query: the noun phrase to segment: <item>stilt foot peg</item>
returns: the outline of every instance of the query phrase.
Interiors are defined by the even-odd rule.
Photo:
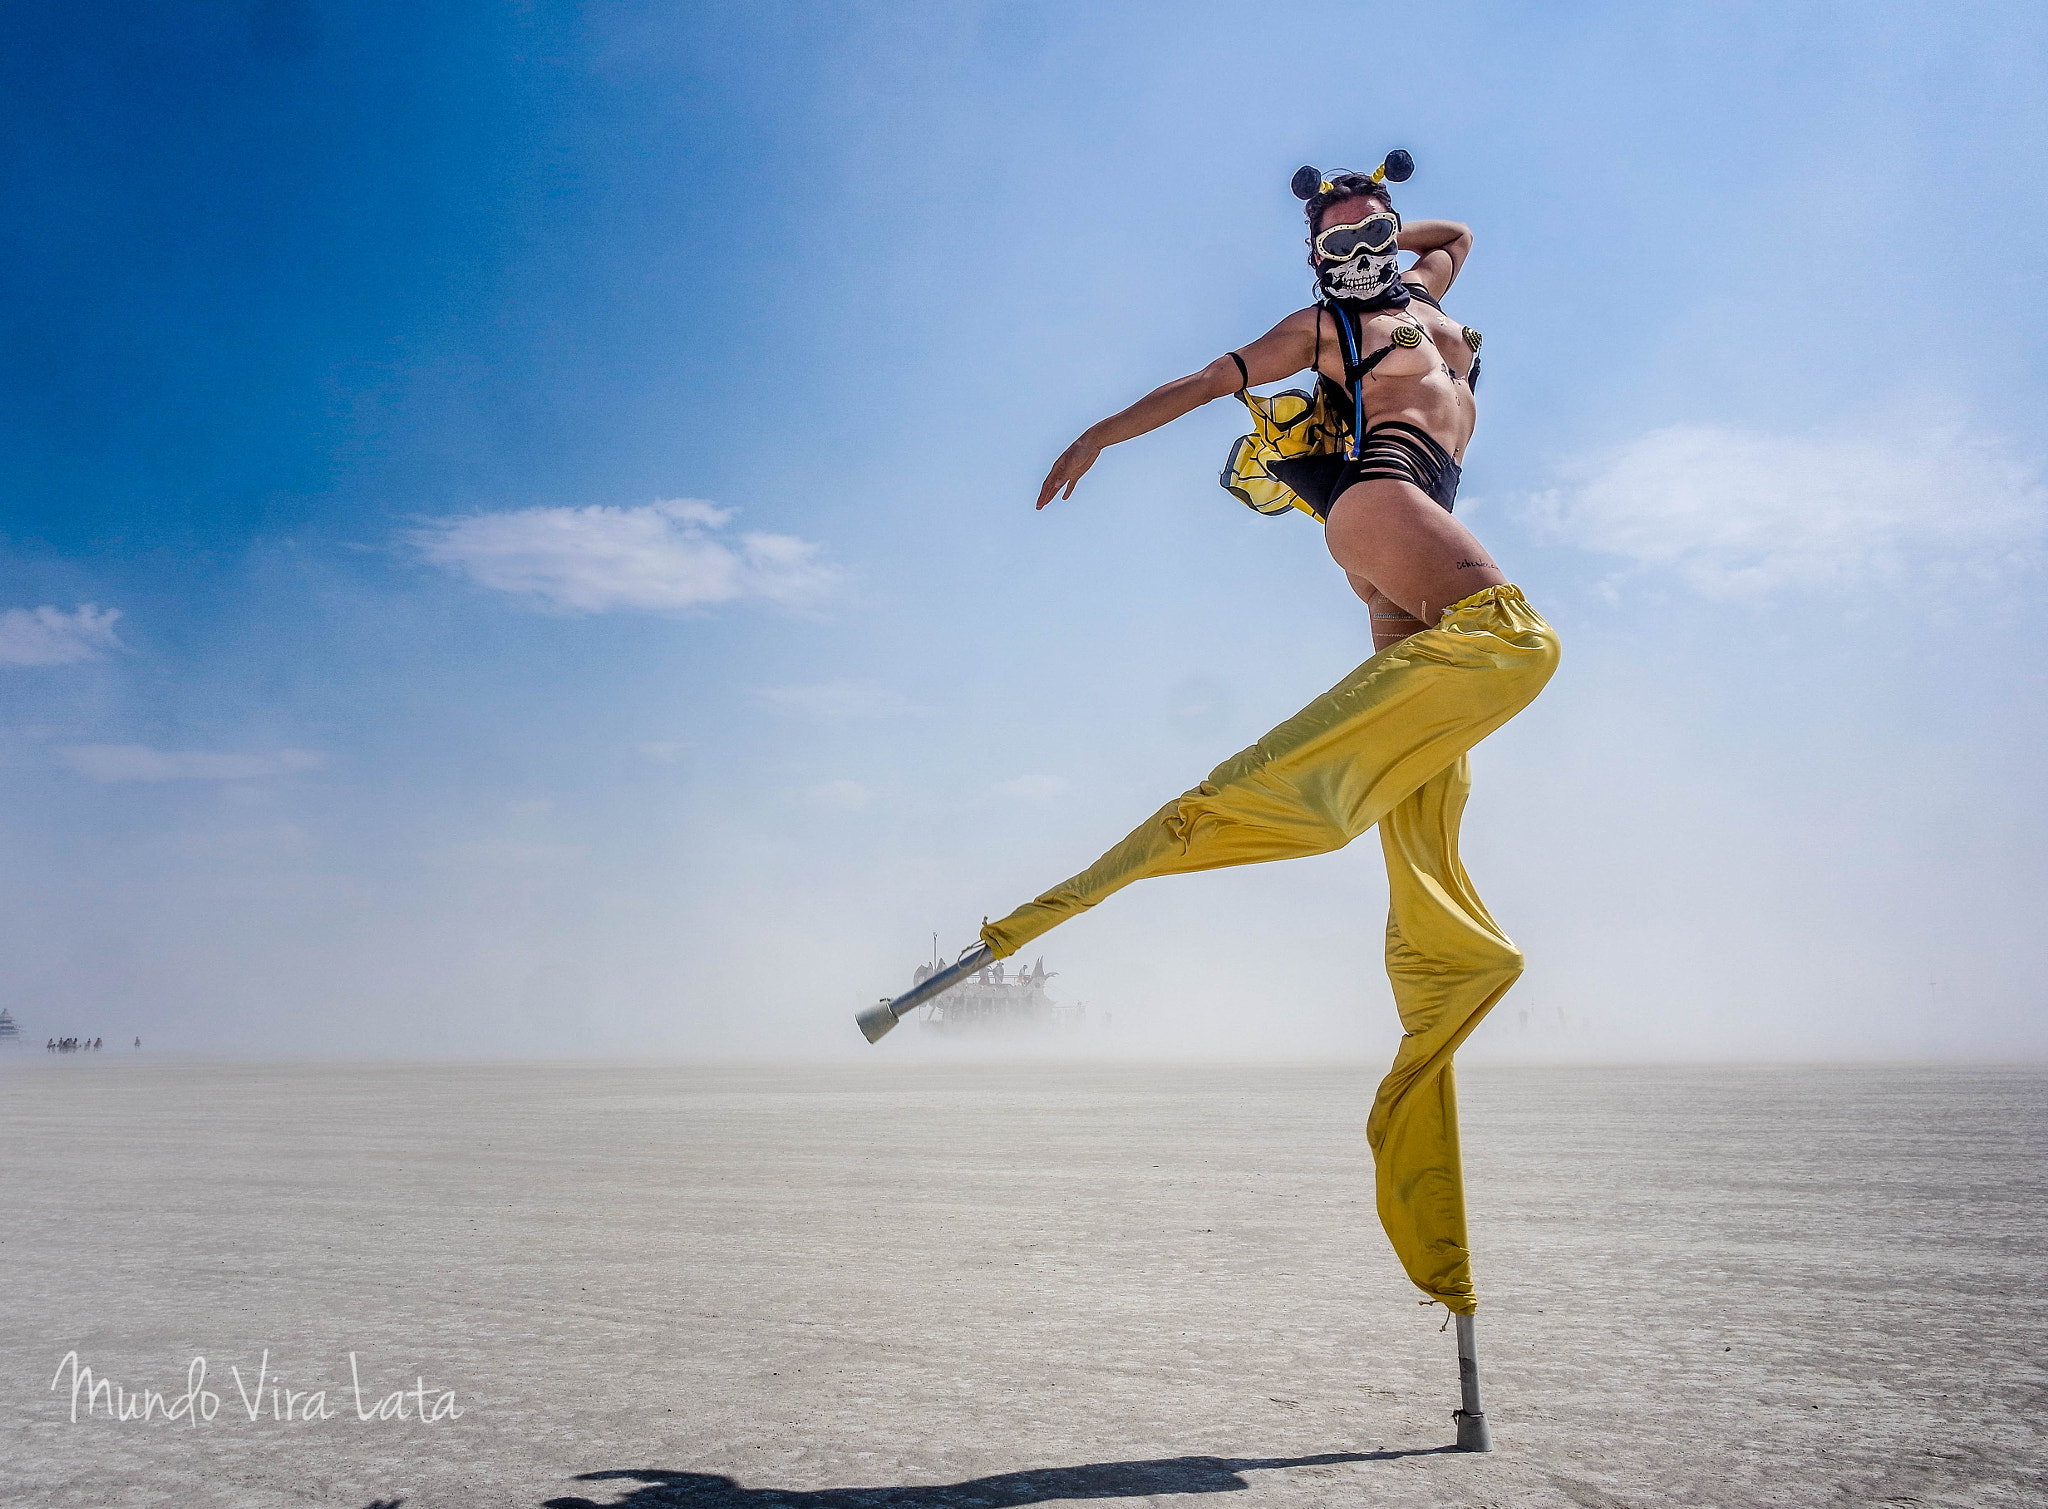
[[[1484,1414],[1468,1413],[1461,1409],[1453,1412],[1456,1429],[1456,1448],[1461,1451],[1490,1452],[1492,1448],[1490,1433]]]
[[[1456,1314],[1458,1353],[1461,1390],[1461,1407],[1452,1413],[1456,1429],[1456,1448],[1463,1451],[1490,1452],[1492,1448],[1490,1433],[1481,1403],[1476,1350],[1476,1319],[1471,1313]]]

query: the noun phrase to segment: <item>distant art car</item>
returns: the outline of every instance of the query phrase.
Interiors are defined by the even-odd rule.
[[[1047,972],[1042,955],[1031,968],[1009,971],[1001,960],[993,961],[957,985],[918,1008],[919,1019],[927,1030],[945,1033],[1033,1032],[1078,1028],[1086,1021],[1086,1008],[1079,1003],[1066,1004],[1051,998],[1046,985],[1056,972]],[[922,984],[944,966],[936,962],[919,965],[913,977],[913,986]]]

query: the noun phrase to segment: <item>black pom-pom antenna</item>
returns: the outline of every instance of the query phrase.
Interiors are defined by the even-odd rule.
[[[1393,149],[1369,176],[1375,182],[1405,182],[1412,176],[1414,169],[1413,157],[1405,149]],[[1295,172],[1291,181],[1291,190],[1298,199],[1305,201],[1319,193],[1326,181],[1320,169],[1305,165]]]

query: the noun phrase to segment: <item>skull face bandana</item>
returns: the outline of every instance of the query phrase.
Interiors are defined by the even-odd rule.
[[[1401,305],[1407,302],[1405,288],[1398,280],[1397,255],[1389,253],[1383,256],[1364,255],[1342,263],[1321,267],[1319,274],[1319,284],[1328,297],[1339,300],[1367,302],[1375,307]]]

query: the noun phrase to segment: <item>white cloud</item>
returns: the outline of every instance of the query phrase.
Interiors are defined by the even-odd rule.
[[[1022,800],[1042,802],[1056,798],[1070,789],[1069,783],[1062,778],[1043,775],[1025,775],[1012,780],[997,783],[992,789],[1000,795]]]
[[[895,717],[915,711],[913,704],[899,693],[873,684],[850,681],[837,681],[818,684],[763,688],[752,693],[755,704],[764,708],[829,722]]]
[[[532,598],[558,610],[590,614],[618,608],[673,612],[753,595],[790,606],[815,601],[837,583],[838,571],[817,561],[819,546],[790,536],[747,532],[730,541],[712,536],[730,520],[732,511],[698,500],[681,499],[634,507],[540,508],[430,520],[407,537],[430,562],[493,589]]]
[[[874,792],[857,781],[839,779],[806,789],[802,794],[811,804],[828,810],[852,812],[866,809],[872,803]]]
[[[0,613],[0,664],[23,665],[57,665],[97,658],[101,651],[121,647],[112,627],[121,614],[119,609],[101,609],[93,604],[82,604],[69,614],[50,606],[8,609]]]
[[[1574,545],[1625,559],[1634,570],[1675,575],[1705,596],[1729,599],[1956,575],[1992,580],[2036,565],[2048,525],[2048,498],[2037,468],[2018,462],[1997,442],[1952,423],[1917,415],[1892,424],[1830,434],[1778,436],[1709,425],[1657,430],[1580,468],[1572,484],[1534,496],[1530,511],[1539,528]]]
[[[315,751],[289,749],[266,755],[189,751],[167,751],[132,744],[67,746],[56,751],[60,761],[75,773],[106,783],[177,780],[249,780],[321,768],[325,758]]]

